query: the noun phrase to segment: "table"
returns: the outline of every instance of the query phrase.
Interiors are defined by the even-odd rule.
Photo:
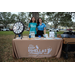
[[[75,38],[63,38],[63,45],[64,57],[66,59],[68,59],[68,52],[75,52]]]
[[[27,38],[22,38],[24,39],[14,39],[12,40],[13,52],[13,56],[17,58],[38,58],[49,57],[53,57],[56,56],[54,57],[59,58],[61,55],[63,41],[61,37],[61,39],[53,39],[39,38],[41,39],[35,38],[31,39]]]
[[[68,44],[66,43],[74,44],[75,42],[75,38],[63,38],[63,44]]]

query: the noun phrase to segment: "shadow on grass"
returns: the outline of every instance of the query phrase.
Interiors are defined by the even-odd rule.
[[[4,61],[2,60],[3,56],[2,58],[3,54],[3,49],[0,48],[0,62]]]
[[[0,53],[0,62],[2,62],[2,58]]]

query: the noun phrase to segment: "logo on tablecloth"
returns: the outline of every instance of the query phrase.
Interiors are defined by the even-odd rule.
[[[34,48],[34,45],[30,44],[28,48],[28,53],[31,54],[49,54],[52,50],[53,49],[49,47],[45,49],[39,49],[39,46],[37,44]]]

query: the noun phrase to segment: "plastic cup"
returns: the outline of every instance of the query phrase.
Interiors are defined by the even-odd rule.
[[[31,34],[29,34],[29,38],[31,38]]]
[[[40,38],[41,38],[41,35],[37,36]]]
[[[20,37],[22,35],[19,34],[18,36]]]

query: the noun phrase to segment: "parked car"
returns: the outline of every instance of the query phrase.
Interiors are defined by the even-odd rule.
[[[59,29],[55,29],[53,28],[48,31],[54,31],[59,32]]]
[[[28,29],[25,30],[28,31],[29,31],[29,27]]]
[[[6,31],[9,31],[8,27],[7,29],[6,27]]]
[[[1,29],[1,31],[9,31],[9,29],[8,28],[5,28]]]
[[[10,31],[13,31],[13,29],[10,29]]]
[[[72,29],[67,29],[67,31],[72,31]]]
[[[1,27],[0,30],[1,32]]]
[[[58,29],[61,31],[67,31],[67,29]]]
[[[1,29],[1,31],[6,31],[6,28],[2,28],[4,29]]]

